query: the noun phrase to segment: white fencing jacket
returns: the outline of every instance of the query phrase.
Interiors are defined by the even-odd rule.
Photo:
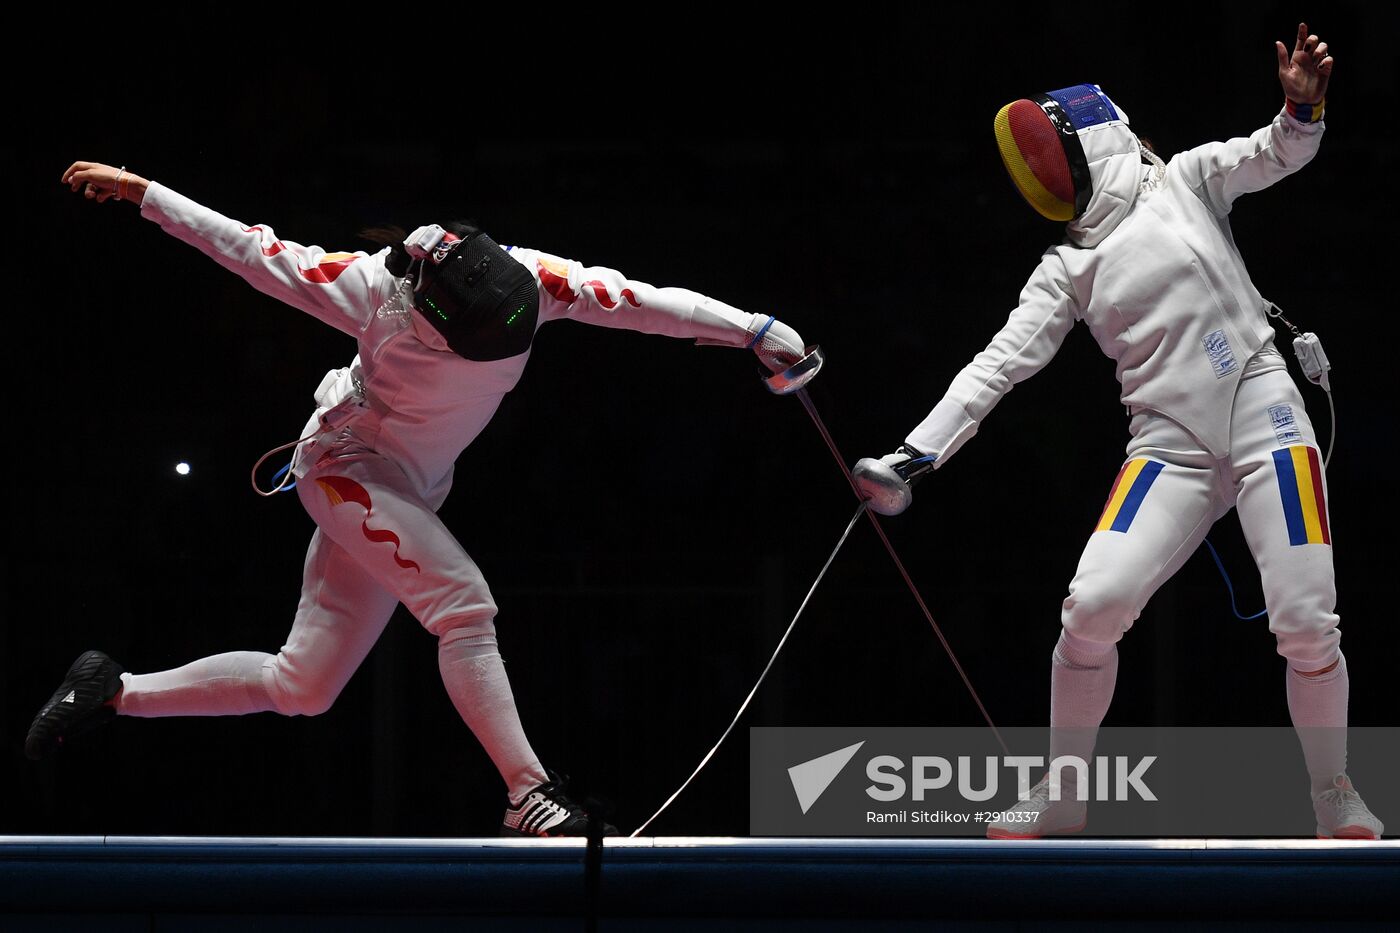
[[[1125,122],[1117,120],[1079,130],[1094,187],[1085,215],[1067,225],[1065,242],[1047,251],[1021,293],[1019,305],[990,344],[956,376],[944,397],[906,441],[943,465],[1009,390],[1048,364],[1076,320],[1084,320],[1103,352],[1115,361],[1123,403],[1132,410],[1153,410],[1188,428],[1216,458],[1228,457],[1232,400],[1245,363],[1274,340],[1264,301],[1251,282],[1230,231],[1228,214],[1236,197],[1266,187],[1305,165],[1317,152],[1324,125],[1300,123],[1285,112],[1251,136],[1203,145],[1172,158],[1159,185],[1138,190],[1151,168],[1141,163],[1138,141]]]
[[[299,477],[311,468],[322,450],[351,441],[395,460],[424,499],[439,504],[450,485],[455,460],[489,422],[504,395],[517,384],[530,353],[495,361],[470,361],[451,351],[439,333],[408,308],[406,289],[385,267],[388,248],[376,254],[335,252],[282,240],[268,226],[245,226],[153,182],[141,206],[142,215],[245,279],[258,290],[306,312],[357,339],[360,351],[348,368],[329,372],[316,393],[317,409],[303,434],[312,438],[298,448],[294,471]],[[750,341],[756,316],[683,288],[654,288],[608,268],[590,267],[518,246],[508,253],[533,273],[539,285],[539,324],[564,318],[648,333],[693,338],[699,343],[741,347]],[[351,421],[337,422],[331,431],[319,430],[321,415],[350,400]]]

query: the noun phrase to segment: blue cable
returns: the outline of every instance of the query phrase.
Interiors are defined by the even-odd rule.
[[[272,478],[272,482],[275,486],[280,479],[287,474],[291,467],[290,461],[277,471]],[[296,488],[296,483],[295,481],[277,490],[279,492],[285,492]]]
[[[1249,616],[1242,615],[1238,609],[1236,603],[1233,585],[1224,565],[1216,550],[1207,537],[1204,542],[1223,578],[1229,594],[1232,611],[1240,620],[1249,621],[1267,615],[1267,609],[1261,611]]]

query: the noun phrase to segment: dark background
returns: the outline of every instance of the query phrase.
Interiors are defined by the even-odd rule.
[[[79,651],[98,646],[139,672],[230,649],[276,650],[290,623],[311,523],[293,497],[255,498],[246,473],[261,452],[298,435],[320,376],[355,353],[351,340],[261,295],[120,204],[88,204],[57,182],[75,158],[123,164],[246,223],[266,222],[291,239],[354,250],[361,226],[473,216],[495,236],[779,315],[828,351],[828,367],[811,389],[848,461],[892,450],[1000,325],[1056,227],[1033,216],[1004,178],[990,126],[1000,104],[1036,91],[1097,80],[1164,154],[1257,129],[1280,107],[1272,40],[1290,41],[1302,11],[1287,3],[1049,17],[878,6],[829,12],[711,7],[611,17],[582,9],[447,12],[441,21],[282,10],[257,23],[168,21],[134,30],[76,23],[47,65],[14,79],[11,226],[9,576],[0,698],[0,833],[474,835],[496,830],[501,783],[441,689],[433,642],[403,610],[332,711],[314,719],[124,720],[38,765],[21,755],[26,724]],[[522,383],[462,460],[443,517],[484,569],[501,609],[497,625],[524,722],[543,761],[615,802],[617,823],[631,830],[680,783],[730,720],[850,515],[854,500],[797,401],[765,392],[751,355],[568,323],[543,328]],[[1237,204],[1231,223],[1259,289],[1327,344],[1342,429],[1328,477],[1354,725],[1394,725],[1394,378],[1390,357],[1396,164],[1394,20],[1357,5],[1312,14],[1337,59],[1322,153],[1303,173]],[[920,488],[913,510],[885,524],[997,722],[1033,726],[1048,717],[1048,661],[1066,585],[1121,460],[1127,432],[1111,364],[1079,327],[1047,370],[1003,402],[972,444]],[[870,529],[854,531],[742,725],[977,725],[981,719]],[[1202,551],[1160,593],[1125,640],[1111,725],[1284,725],[1283,666],[1264,623],[1235,620],[1220,577]],[[743,834],[747,825],[747,747],[739,734],[653,829],[660,834]],[[1263,605],[1256,574],[1233,515],[1213,531],[1247,613]],[[1322,392],[1302,389],[1320,433],[1329,430]]]

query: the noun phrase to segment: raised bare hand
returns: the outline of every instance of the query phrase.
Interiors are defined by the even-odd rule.
[[[1319,40],[1318,36],[1309,34],[1306,23],[1299,23],[1294,50],[1290,56],[1283,42],[1276,42],[1279,79],[1287,98],[1301,104],[1318,104],[1324,99],[1334,60],[1329,52],[1327,43]]]

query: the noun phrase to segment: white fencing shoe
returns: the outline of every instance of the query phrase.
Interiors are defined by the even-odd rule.
[[[1084,829],[1087,819],[1087,803],[1075,798],[1075,788],[1071,785],[1062,787],[1063,796],[1071,799],[1051,800],[1049,779],[1048,775],[1029,790],[1029,797],[1009,808],[1000,819],[988,823],[986,834],[989,839],[1034,839],[1049,835],[1072,834]]]
[[[1384,830],[1384,825],[1368,808],[1346,774],[1338,774],[1333,779],[1331,788],[1313,795],[1313,804],[1317,822],[1316,835],[1322,839],[1379,839]]]

